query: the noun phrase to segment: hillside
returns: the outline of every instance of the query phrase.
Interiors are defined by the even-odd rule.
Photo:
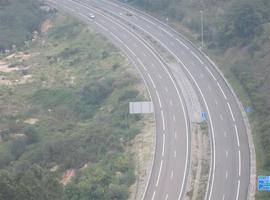
[[[0,51],[9,50],[13,48],[20,48],[24,46],[24,42],[32,39],[34,31],[39,31],[41,23],[46,16],[47,12],[39,9],[40,5],[37,0],[23,0],[19,1],[15,0],[0,0]]]
[[[199,1],[181,0],[177,1],[173,0],[130,0],[129,3],[145,9],[160,18],[164,20],[168,17],[170,25],[178,30],[199,46],[201,38],[201,11],[203,11],[204,22],[205,50],[217,63],[230,81],[241,100],[244,106],[251,106],[252,110],[249,116],[256,148],[257,166],[257,175],[270,175],[270,80],[270,0],[203,0]],[[270,193],[261,193],[257,192],[257,199],[270,199]]]
[[[133,155],[129,149],[131,142],[144,126],[145,117],[128,115],[128,101],[147,100],[148,96],[143,84],[134,70],[116,48],[105,39],[89,28],[76,20],[61,13],[55,13],[49,15],[44,22],[38,25],[40,34],[36,34],[22,49],[14,49],[9,53],[1,53],[0,58],[0,199],[14,199],[27,200],[31,199],[50,200],[70,199],[74,200],[99,199],[127,199],[129,195],[129,187],[135,182],[134,163]],[[14,13],[13,7],[8,7],[9,11]],[[13,31],[14,26],[7,26]],[[31,13],[32,9],[23,11]],[[21,2],[32,2],[27,0]]]

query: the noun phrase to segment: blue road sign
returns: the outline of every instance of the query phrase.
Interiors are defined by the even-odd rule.
[[[201,117],[202,121],[205,121],[206,119],[206,113],[205,112],[201,112]]]
[[[257,185],[258,191],[270,191],[270,176],[258,176],[257,182],[258,180]]]

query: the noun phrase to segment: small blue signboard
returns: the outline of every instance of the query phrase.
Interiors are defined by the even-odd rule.
[[[247,113],[251,113],[252,112],[252,108],[250,106],[246,106],[245,109],[246,114]]]
[[[270,191],[270,176],[258,176],[258,180],[257,185],[258,191]]]
[[[206,113],[205,112],[201,112],[201,117],[202,121],[205,121],[206,119]]]

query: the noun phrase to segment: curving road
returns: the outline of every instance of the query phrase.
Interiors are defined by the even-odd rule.
[[[207,57],[206,57],[190,43],[166,25],[151,16],[116,2],[104,0],[50,0],[96,28],[116,45],[136,66],[147,86],[155,107],[156,129],[156,149],[152,168],[144,195],[144,199],[173,199],[184,199],[190,164],[190,116],[180,87],[175,79],[180,78],[172,74],[170,69],[159,55],[152,43],[145,39],[145,34],[157,43],[176,60],[177,65],[188,78],[199,98],[207,117],[211,139],[211,165],[209,179],[205,199],[214,200],[237,200],[247,199],[250,180],[250,157],[247,133],[244,121],[236,99],[223,78]],[[89,13],[95,14],[96,19],[89,19]],[[129,12],[133,15],[128,17],[125,12]]]

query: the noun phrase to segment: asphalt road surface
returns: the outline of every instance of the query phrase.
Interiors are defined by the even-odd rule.
[[[156,42],[169,54],[174,58],[185,74],[196,91],[204,110],[209,128],[211,143],[211,161],[210,172],[205,199],[214,200],[241,200],[247,199],[250,176],[250,152],[248,142],[247,132],[243,118],[237,102],[229,87],[213,65],[203,54],[190,43],[166,25],[147,14],[113,1],[101,0],[50,0],[59,5],[68,12],[78,17],[93,26],[101,33],[112,41],[130,60],[137,68],[149,91],[155,109],[156,127],[156,147],[153,165],[143,197],[147,200],[161,199],[166,200],[184,199],[190,164],[190,119],[181,89],[168,67],[159,56],[155,46],[144,38],[142,34],[146,35]],[[96,15],[94,19],[90,18],[90,14]]]

